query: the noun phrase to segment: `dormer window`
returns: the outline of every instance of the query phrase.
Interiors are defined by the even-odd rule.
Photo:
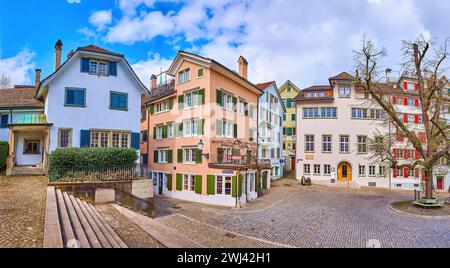
[[[102,61],[95,59],[85,58],[81,58],[81,64],[80,69],[82,73],[89,73],[90,75],[107,76],[117,76],[117,62],[107,61]]]
[[[339,88],[339,97],[342,98],[350,98],[350,94],[351,90],[350,86],[346,85],[340,85]]]
[[[98,61],[94,60],[90,60],[89,71],[90,75],[91,74],[102,76],[107,76],[107,62]]]

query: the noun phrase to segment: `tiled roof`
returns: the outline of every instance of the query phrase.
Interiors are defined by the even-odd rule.
[[[262,90],[264,90],[276,81],[268,81],[270,82],[260,83],[256,84],[256,88],[257,87]]]
[[[332,87],[328,85],[320,85],[316,86],[312,86],[301,90],[304,91],[313,91],[328,90],[332,90]]]
[[[108,50],[91,44],[91,45],[86,46],[77,48],[80,50],[81,50],[93,52],[101,53],[115,56],[122,57],[125,55],[114,52]]]
[[[0,89],[0,109],[19,108],[44,108],[44,102],[34,99],[35,90],[35,86],[18,86],[8,89]]]
[[[330,77],[329,80],[357,80],[353,76],[346,72],[343,72],[333,77]]]

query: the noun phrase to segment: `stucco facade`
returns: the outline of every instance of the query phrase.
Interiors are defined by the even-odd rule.
[[[257,109],[258,97],[262,92],[243,77],[232,72],[216,62],[190,53],[180,52],[172,64],[168,72],[169,78],[163,85],[159,85],[150,91],[151,100],[148,104],[150,125],[149,134],[149,164],[150,174],[154,181],[155,193],[162,195],[185,200],[227,206],[235,206],[257,198],[257,167],[244,164],[249,152],[256,148]],[[245,101],[250,112],[244,112],[238,106],[240,100]],[[228,106],[223,101],[228,95],[235,105]],[[198,147],[201,142],[204,148]],[[225,154],[232,151],[232,155]]]

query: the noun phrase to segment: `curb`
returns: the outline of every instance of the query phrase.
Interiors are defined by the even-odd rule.
[[[433,216],[419,215],[402,211],[394,208],[391,205],[391,203],[388,204],[388,209],[395,213],[407,216],[418,217],[418,218],[431,219],[450,219],[450,215],[448,216]]]

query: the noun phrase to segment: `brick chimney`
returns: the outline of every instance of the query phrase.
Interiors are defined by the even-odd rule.
[[[41,69],[36,69],[35,72],[35,83],[36,89],[39,85],[41,80]]]
[[[242,56],[240,56],[238,61],[239,71],[239,75],[245,78],[246,80],[248,77],[248,61]]]
[[[61,58],[62,48],[63,44],[61,40],[59,39],[55,45],[55,72],[61,65]]]
[[[150,89],[152,90],[157,88],[157,79],[156,75],[152,74],[151,79],[151,84]]]

